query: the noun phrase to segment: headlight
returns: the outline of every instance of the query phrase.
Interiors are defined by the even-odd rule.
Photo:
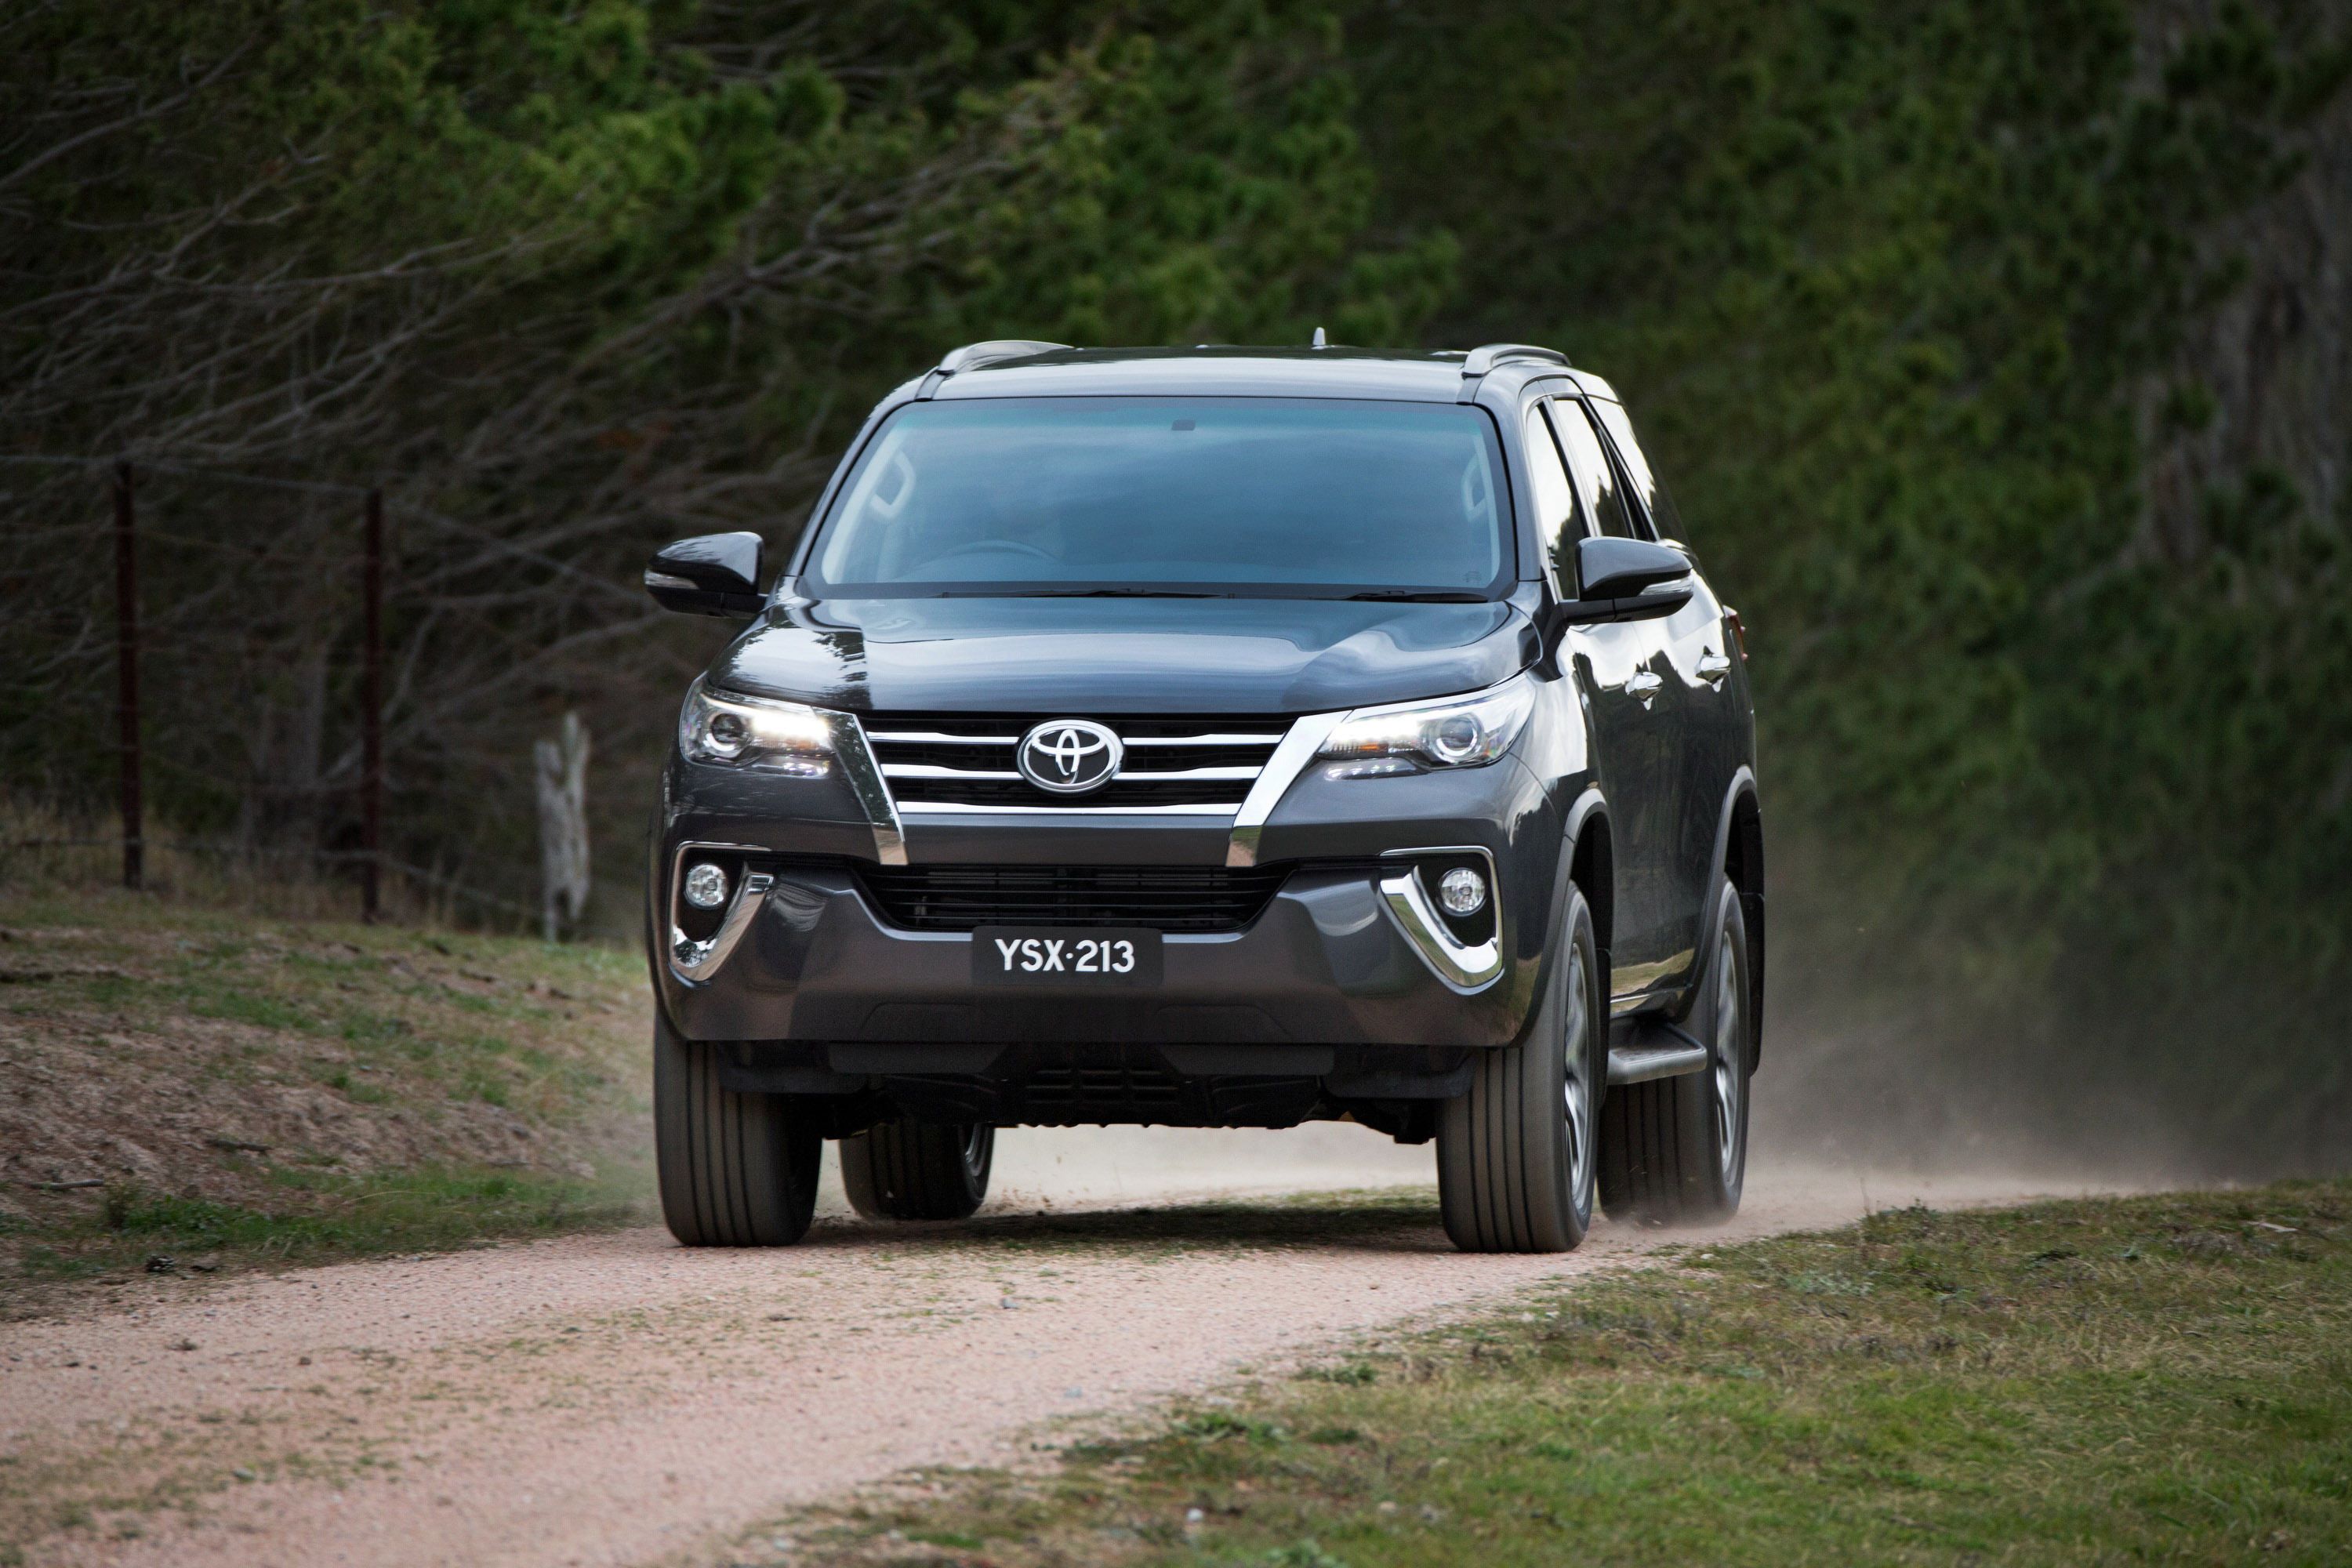
[[[784,700],[711,691],[698,679],[690,689],[680,716],[678,735],[681,751],[691,761],[738,766],[800,777],[820,777],[829,773],[833,743],[830,716],[811,707]]]
[[[1325,771],[1332,778],[1369,777],[1418,772],[1426,767],[1483,766],[1500,758],[1512,746],[1532,710],[1535,696],[1530,682],[1522,675],[1480,694],[1444,700],[1355,710],[1343,720],[1328,739],[1318,755],[1336,762]]]

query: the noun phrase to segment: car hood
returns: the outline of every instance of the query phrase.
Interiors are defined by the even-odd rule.
[[[1431,604],[1261,599],[896,598],[785,601],[773,605],[711,667],[711,683],[731,690],[783,697],[848,710],[1233,714],[1316,712],[1475,690],[1507,678],[1538,657],[1538,638],[1529,619],[1508,603]]]

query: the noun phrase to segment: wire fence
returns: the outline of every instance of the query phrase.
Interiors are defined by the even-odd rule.
[[[244,862],[302,863],[316,872],[352,872],[362,921],[382,917],[383,877],[393,873],[474,908],[531,919],[530,907],[391,853],[383,831],[386,750],[384,617],[390,563],[386,545],[388,514],[457,536],[495,554],[524,558],[559,575],[577,574],[579,568],[419,506],[389,504],[381,487],[250,473],[159,459],[0,453],[0,467],[87,474],[103,485],[112,515],[16,531],[16,547],[89,570],[92,532],[104,529],[111,552],[112,744],[119,831],[112,837],[36,835],[0,842],[8,856],[44,850],[119,849],[121,883],[134,891],[147,885],[150,847]],[[340,553],[344,592],[355,587],[359,600],[356,689],[343,690],[335,723],[357,735],[358,765],[352,776],[272,780],[265,786],[205,761],[222,751],[150,743],[159,716],[144,677],[156,650],[143,619],[151,591],[144,557],[156,546],[215,564],[175,574],[177,621],[166,639],[175,665],[195,647],[234,646],[247,664],[281,668],[290,656],[255,623],[299,595],[319,595],[318,571]],[[274,844],[257,837],[151,836],[148,778],[158,772],[218,796],[267,797],[275,814],[285,815],[289,802],[310,803],[293,816],[310,823],[328,805],[355,819],[356,843]],[[252,525],[246,505],[209,508],[248,524],[225,536],[157,523],[142,514],[143,490],[159,479],[279,498],[337,513],[341,523],[278,530]],[[175,730],[220,718],[226,680],[215,677],[213,710],[188,711],[187,671],[173,668],[178,689],[168,696]],[[315,626],[299,627],[319,668],[316,731],[328,723],[323,641]],[[98,656],[98,627],[58,640],[90,666]],[[230,585],[257,578],[274,584],[269,592],[236,595]]]
[[[386,872],[394,872],[465,903],[516,916],[528,922],[541,918],[541,910],[470,884],[457,878],[379,852],[260,845],[239,841],[148,836],[142,847],[235,860],[299,860],[319,868],[371,864]],[[119,850],[124,840],[119,836],[18,838],[0,841],[0,857],[40,851],[65,849]]]

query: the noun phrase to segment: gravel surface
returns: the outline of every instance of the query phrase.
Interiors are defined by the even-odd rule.
[[[1469,1258],[1449,1250],[1426,1186],[1429,1159],[1348,1128],[1289,1134],[1007,1133],[1002,1198],[968,1225],[876,1227],[835,1212],[795,1250],[689,1253],[650,1229],[199,1286],[166,1282],[148,1307],[97,1316],[0,1326],[0,1544],[16,1542],[26,1563],[320,1564],[619,1564],[697,1552],[780,1510],[915,1465],[1001,1460],[1019,1451],[1041,1421],[1121,1411],[1328,1348],[1352,1333],[1442,1311],[1537,1280],[1623,1264],[1691,1235],[1604,1226],[1569,1257]],[[1732,1237],[1846,1222],[1864,1206],[1857,1176],[1758,1169]],[[2023,1195],[2021,1184],[1868,1177],[1870,1204],[1984,1202]],[[1202,1198],[1243,1173],[1257,1183],[1391,1188],[1328,1207],[1270,1198]]]

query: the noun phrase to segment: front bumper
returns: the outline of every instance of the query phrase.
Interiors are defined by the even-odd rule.
[[[971,934],[896,927],[864,894],[849,863],[876,860],[871,833],[857,821],[797,818],[759,810],[740,778],[674,763],[649,878],[656,985],[674,1028],[693,1040],[812,1044],[829,1050],[794,1058],[841,1071],[923,1070],[921,1047],[967,1047],[932,1070],[984,1071],[990,1046],[1181,1047],[1167,1057],[1178,1071],[1243,1072],[1252,1047],[1493,1047],[1517,1040],[1529,1018],[1560,868],[1559,816],[1548,792],[1514,759],[1486,768],[1387,780],[1298,780],[1264,826],[1255,849],[1259,865],[1294,867],[1280,889],[1248,925],[1233,933],[1166,935],[1161,982],[1149,992],[1114,992],[1060,984],[1016,990],[974,984]],[[1230,850],[1225,826],[1085,819],[1072,814],[1015,822],[986,817],[908,824],[904,849],[910,863],[1223,866]],[[1494,867],[1496,921],[1491,953],[1453,951],[1429,938],[1434,917],[1398,893],[1399,868],[1411,851],[1475,849]],[[671,939],[674,882],[689,845],[733,845],[750,876],[723,952],[677,952]]]

